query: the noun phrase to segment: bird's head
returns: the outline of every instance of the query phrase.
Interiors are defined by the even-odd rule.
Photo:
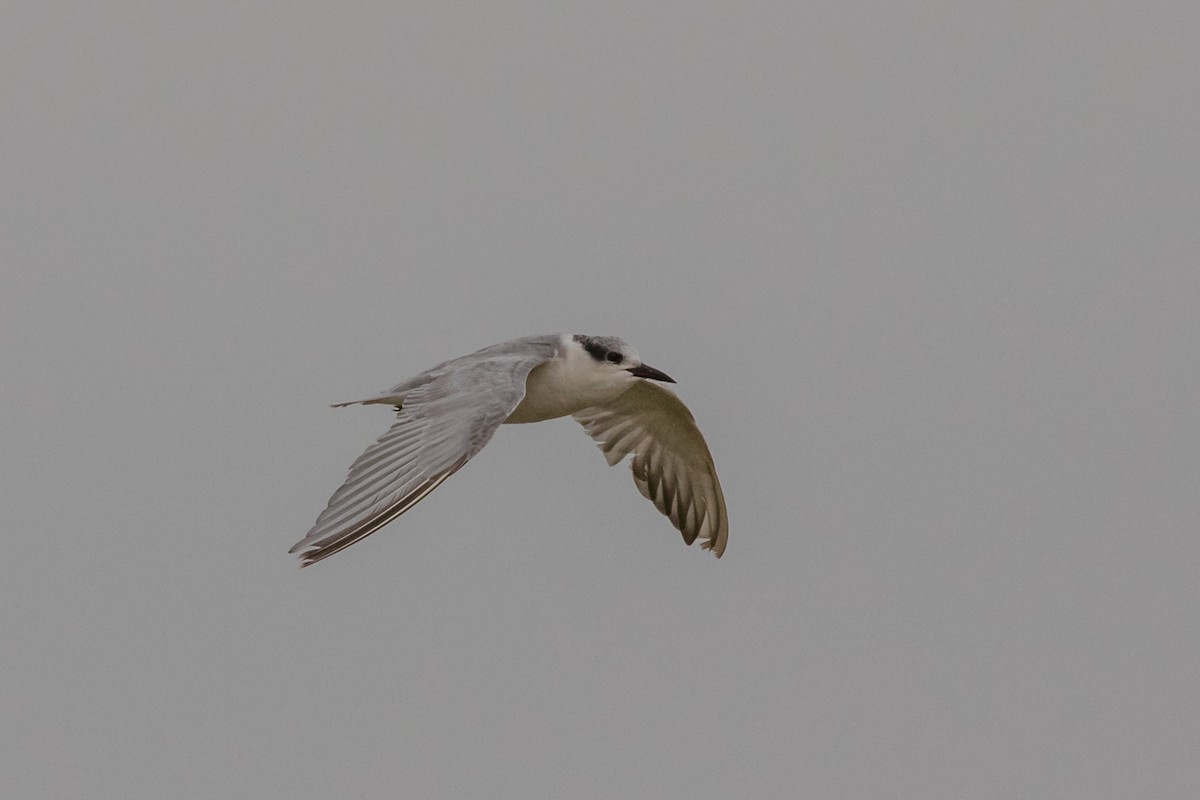
[[[572,338],[591,359],[595,368],[631,383],[637,379],[648,379],[671,383],[676,383],[671,377],[660,371],[643,363],[635,350],[618,337],[592,336],[577,334]]]

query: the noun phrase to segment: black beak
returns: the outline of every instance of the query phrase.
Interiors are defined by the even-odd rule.
[[[643,364],[635,367],[628,368],[626,371],[637,377],[672,383],[676,383],[676,381],[664,373],[654,368]]]

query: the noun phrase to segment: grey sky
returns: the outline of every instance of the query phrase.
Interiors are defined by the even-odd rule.
[[[1200,351],[1200,13],[1194,3],[628,4],[20,4],[0,26],[0,203],[4,232],[0,330],[0,490],[7,550],[0,571],[0,795],[65,798],[1007,798],[1190,797],[1199,783]],[[399,522],[303,573],[286,549],[304,534],[354,457],[390,423],[386,409],[328,409],[488,343],[553,330],[620,335],[674,379],[709,440],[730,506],[730,547],[720,562],[684,544],[572,421],[503,428],[486,451]]]

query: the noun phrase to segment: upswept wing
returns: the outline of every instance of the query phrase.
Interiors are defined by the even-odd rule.
[[[724,498],[709,449],[689,410],[672,391],[649,381],[640,381],[608,405],[584,409],[574,415],[603,452],[610,466],[632,454],[632,474],[639,491],[670,519],[688,545],[700,538],[703,547],[719,558],[725,550],[728,534],[728,523]]]
[[[468,362],[462,358],[424,373],[424,380],[403,395],[403,405],[397,409],[397,422],[353,463],[346,481],[334,494],[309,533],[288,552],[301,552],[304,567],[323,559],[364,538],[415,505],[460,468],[486,445],[497,429],[524,398],[528,373],[553,355],[553,349],[539,347],[522,354],[491,355]]]

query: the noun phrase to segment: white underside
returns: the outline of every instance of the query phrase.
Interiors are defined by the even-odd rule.
[[[564,354],[533,369],[526,379],[526,395],[504,424],[537,422],[573,414],[583,409],[608,403],[630,388],[638,379],[622,369],[599,364],[574,341],[564,336]]]

